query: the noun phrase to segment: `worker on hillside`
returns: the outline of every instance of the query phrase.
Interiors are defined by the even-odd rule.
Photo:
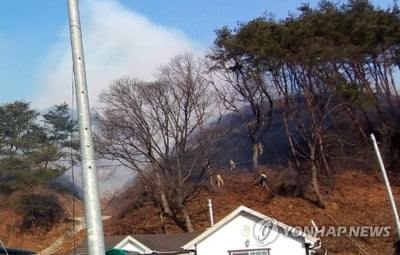
[[[234,161],[233,161],[231,158],[229,162],[230,166],[230,169],[231,171],[235,169],[236,169],[236,165]]]
[[[220,187],[223,185],[224,185],[224,181],[221,175],[219,174],[217,174],[216,177],[217,186]]]
[[[262,174],[261,172],[260,179],[260,183],[263,188],[267,188],[267,177],[264,171]]]
[[[258,156],[260,157],[263,153],[264,148],[263,144],[259,142],[257,145]]]

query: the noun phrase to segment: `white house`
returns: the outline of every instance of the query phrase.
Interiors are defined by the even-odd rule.
[[[244,206],[240,206],[213,226],[208,229],[182,246],[183,250],[194,252],[187,254],[204,255],[284,255],[305,255],[314,254],[313,250],[318,248],[319,243],[318,239],[299,230],[299,228],[294,228],[276,220]]]
[[[126,254],[175,254],[198,255],[305,255],[315,254],[314,250],[318,249],[320,243],[318,239],[308,234],[303,232],[298,228],[294,228],[258,212],[244,206],[240,206],[217,223],[201,233],[162,234],[142,235],[113,236],[105,237],[105,247],[108,249],[114,248],[126,251]],[[75,254],[80,255],[87,254],[86,241],[81,246],[77,247]]]

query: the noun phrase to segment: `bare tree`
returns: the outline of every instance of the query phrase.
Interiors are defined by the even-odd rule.
[[[283,66],[280,70],[271,74],[271,79],[274,83],[279,96],[280,107],[282,111],[284,127],[289,141],[291,151],[294,161],[296,167],[299,171],[304,168],[306,169],[312,186],[317,198],[317,203],[321,208],[325,207],[325,203],[319,188],[319,172],[323,169],[329,181],[329,187],[332,188],[330,156],[327,149],[330,145],[328,141],[328,134],[333,125],[338,125],[337,116],[339,115],[341,104],[332,93],[329,93],[329,86],[320,77],[320,73],[314,68],[308,66],[303,63],[293,62],[288,62],[288,64]]]
[[[161,220],[166,216],[174,220],[181,227],[190,233],[194,230],[186,204],[192,197],[198,185],[194,185],[189,181],[199,177],[200,173],[205,172],[209,164],[206,142],[211,141],[211,137],[204,128],[216,110],[212,106],[213,96],[209,89],[209,85],[203,77],[202,66],[196,61],[192,55],[187,54],[176,57],[167,65],[158,70],[156,82],[146,83],[127,78],[115,81],[110,88],[101,95],[101,101],[106,105],[101,112],[99,131],[96,138],[101,154],[110,159],[117,160],[124,165],[137,172],[140,178],[147,182],[160,210]]]
[[[212,61],[211,65],[214,76],[221,81],[215,86],[219,97],[226,109],[237,114],[246,125],[246,135],[248,135],[252,144],[252,155],[253,171],[259,172],[259,164],[258,162],[263,150],[263,146],[261,142],[262,135],[267,132],[272,123],[273,103],[272,89],[264,78],[264,72],[263,67],[259,65],[246,55],[248,53],[244,51],[236,52],[230,48],[232,43],[224,38],[224,28],[219,33],[217,47],[209,57]],[[231,50],[235,53],[226,54]]]

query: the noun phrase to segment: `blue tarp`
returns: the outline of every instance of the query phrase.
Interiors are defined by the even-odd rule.
[[[36,252],[27,250],[12,248],[4,247],[0,247],[0,254],[4,254],[15,255],[23,254],[27,255],[36,254]]]

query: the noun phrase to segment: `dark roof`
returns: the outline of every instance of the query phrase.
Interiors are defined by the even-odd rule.
[[[150,249],[154,251],[167,252],[173,252],[182,251],[181,246],[182,246],[200,234],[201,233],[179,233],[175,234],[152,234],[134,235],[130,235],[135,239]],[[129,235],[116,235],[114,236],[105,236],[104,239],[105,249],[110,249],[114,247],[125,238]],[[88,253],[87,240],[86,238],[80,245],[75,248],[75,254],[79,255]]]
[[[104,240],[105,250],[110,249],[112,248],[125,238],[128,235],[116,235],[114,236],[106,236],[105,235]],[[76,253],[73,252],[72,254],[78,254],[76,255],[84,254],[88,254],[88,252],[87,239],[85,239],[76,247],[75,252]]]
[[[179,233],[175,234],[162,234],[140,235],[132,235],[134,238],[149,248],[154,251],[160,251],[164,252],[173,251],[180,251],[182,246],[200,234],[201,233]]]
[[[23,254],[36,254],[36,252],[28,250],[19,249],[6,247],[0,247],[0,254],[16,255]]]
[[[105,247],[107,249],[113,248],[115,246],[121,241],[128,236],[126,235],[116,235],[114,236],[106,236],[104,237]],[[85,243],[87,247],[86,241],[85,239]]]

